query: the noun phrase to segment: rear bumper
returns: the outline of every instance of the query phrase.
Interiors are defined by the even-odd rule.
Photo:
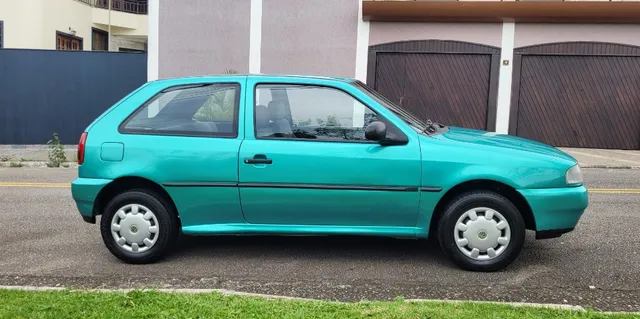
[[[72,182],[71,187],[72,196],[81,215],[84,221],[90,223],[95,223],[94,204],[99,193],[105,186],[111,182],[112,180],[87,178],[77,178]]]
[[[529,204],[532,210],[535,222],[538,239],[558,237],[563,234],[572,231],[576,226],[588,205],[588,191],[583,185],[579,187],[556,188],[546,189],[527,189],[519,190]]]

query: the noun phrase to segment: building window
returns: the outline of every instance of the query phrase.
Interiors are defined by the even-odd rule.
[[[92,28],[92,50],[97,51],[107,51],[109,50],[108,41],[108,32],[96,28]]]
[[[56,32],[56,50],[82,50],[82,45],[83,39],[72,35],[60,32]]]
[[[4,40],[3,35],[3,21],[0,21],[0,48],[4,48],[4,44],[3,41]]]

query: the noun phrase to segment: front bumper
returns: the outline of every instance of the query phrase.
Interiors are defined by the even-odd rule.
[[[532,210],[537,232],[538,232],[537,239],[558,237],[564,233],[571,231],[575,228],[579,220],[588,206],[588,191],[583,185],[579,187],[553,188],[547,189],[525,189],[519,190],[529,204]]]
[[[72,182],[71,187],[72,196],[81,215],[84,221],[91,223],[95,223],[94,204],[97,197],[100,192],[105,186],[111,182],[112,180],[87,178],[77,178]]]

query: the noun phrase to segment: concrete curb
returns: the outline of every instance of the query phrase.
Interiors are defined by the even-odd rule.
[[[48,162],[42,161],[10,161],[8,162],[0,162],[0,167],[10,167],[14,168],[27,167],[39,167],[48,168],[47,163]],[[66,162],[62,164],[69,166],[67,167],[62,166],[59,168],[69,168],[73,169],[78,167],[78,164],[75,162]],[[18,166],[11,166],[13,165],[20,165]]]
[[[581,168],[588,168],[607,169],[640,169],[640,166],[619,166],[599,165],[580,165]]]
[[[48,150],[50,145],[44,144],[0,144],[0,150],[12,151],[29,150]],[[63,144],[62,147],[67,151],[77,151],[78,144]]]
[[[408,299],[404,301],[411,302],[437,302],[460,303],[490,304],[495,305],[507,305],[515,307],[527,307],[546,308],[562,310],[579,311],[587,311],[584,307],[578,305],[558,304],[529,303],[519,302],[505,302],[483,301],[476,301],[454,300],[423,299]]]
[[[266,299],[290,300],[311,302],[316,301],[322,301],[324,300],[295,297],[242,292],[224,289],[192,289],[188,288],[182,289],[178,288],[172,289],[158,288],[160,289],[69,289],[64,287],[14,286],[4,286],[0,285],[0,290],[42,291],[60,291],[83,292],[112,292],[127,293],[133,291],[151,291],[167,293],[195,294],[216,292],[228,296],[241,296],[254,297]],[[522,307],[545,308],[572,311],[587,311],[584,307],[576,305],[514,302],[477,301],[467,300],[449,300],[427,299],[407,299],[403,302],[414,303],[426,302],[431,303],[469,303],[484,304],[503,305],[517,307]],[[635,313],[617,312],[600,312],[605,313],[613,314],[617,313],[622,314],[633,314]],[[343,304],[347,302],[329,301],[324,302]]]

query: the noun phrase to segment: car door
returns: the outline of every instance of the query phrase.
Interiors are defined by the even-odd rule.
[[[237,185],[238,161],[238,152],[243,139],[244,131],[239,120],[242,116],[244,96],[242,88],[243,80],[240,76],[207,80],[203,79],[201,83],[175,81],[171,84],[162,83],[152,84],[141,95],[133,97],[140,101],[140,105],[121,125],[119,139],[114,141],[121,143],[123,151],[122,161],[125,165],[111,166],[101,165],[102,174],[142,176],[162,185],[171,197],[180,213],[180,223],[186,233],[210,231],[211,225],[226,223],[243,223],[244,219],[241,210]]]
[[[247,87],[255,89],[247,91],[247,103],[245,139],[241,146],[239,156],[239,186],[243,212],[246,222],[254,224],[352,226],[414,227],[419,206],[420,164],[420,147],[415,131],[399,129],[387,121],[388,130],[404,136],[409,142],[402,145],[384,146],[364,138],[364,126],[375,120],[385,120],[381,114],[361,100],[373,101],[347,82],[310,80],[305,82],[292,78],[281,78],[263,82],[261,77],[249,77]]]

